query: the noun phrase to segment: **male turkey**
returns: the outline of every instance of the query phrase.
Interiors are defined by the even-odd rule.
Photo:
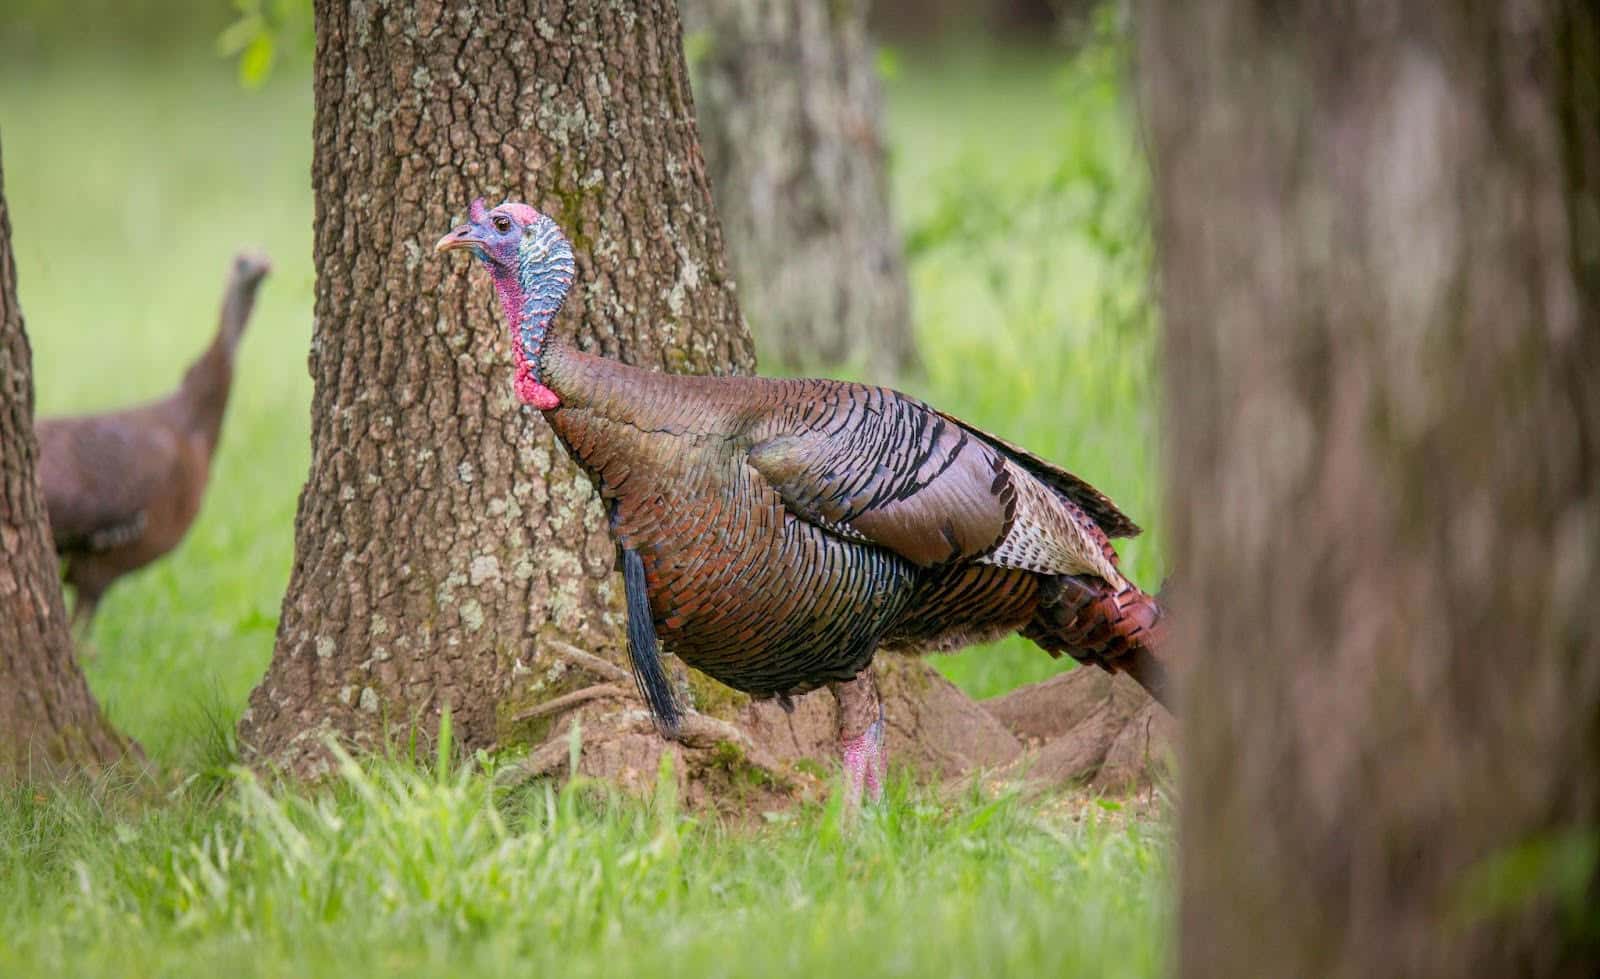
[[[198,513],[231,388],[234,355],[253,308],[258,287],[272,266],[264,256],[242,253],[234,257],[213,342],[185,374],[177,391],[165,398],[139,407],[98,414],[40,420],[37,427],[40,449],[39,471],[56,548],[66,561],[65,579],[75,587],[74,624],[87,628],[102,595],[116,579],[165,555],[179,544]]]
[[[517,395],[543,412],[559,438],[600,489],[618,542],[626,594],[630,655],[638,685],[664,733],[674,732],[679,717],[657,655],[657,634],[685,661],[721,682],[757,697],[789,698],[827,684],[839,701],[842,749],[851,797],[881,791],[882,710],[868,667],[878,647],[952,649],[1019,631],[1049,652],[1131,675],[1165,704],[1164,673],[1153,652],[1162,610],[1120,573],[1109,538],[1137,535],[1139,528],[1089,484],[1029,453],[894,390],[836,381],[675,375],[651,372],[581,351],[548,331],[576,275],[571,245],[553,221],[526,204],[473,201],[468,222],[440,238],[436,250],[469,249],[487,267],[511,327]]]

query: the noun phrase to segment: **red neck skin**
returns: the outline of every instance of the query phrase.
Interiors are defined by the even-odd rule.
[[[541,411],[550,411],[560,407],[561,401],[557,394],[537,379],[536,365],[530,361],[522,346],[520,324],[523,311],[523,297],[515,275],[495,275],[494,280],[495,289],[510,327],[515,367],[514,390],[519,400]]]

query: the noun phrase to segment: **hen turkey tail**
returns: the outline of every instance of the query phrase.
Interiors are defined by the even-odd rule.
[[[1113,672],[1126,672],[1167,709],[1173,709],[1173,694],[1167,668],[1161,657],[1165,629],[1162,623],[1164,611],[1156,599],[1128,582],[1118,591],[1100,578],[1063,575],[1054,577],[1033,620],[1021,632],[1052,654],[1067,653],[1082,662],[1095,664]]]

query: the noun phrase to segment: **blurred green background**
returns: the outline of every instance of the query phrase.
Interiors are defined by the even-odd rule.
[[[100,410],[169,392],[210,336],[229,255],[241,246],[263,247],[276,264],[244,343],[232,401],[201,517],[175,554],[112,588],[95,624],[86,664],[91,684],[116,723],[165,763],[190,765],[237,717],[268,659],[290,562],[296,499],[308,467],[310,381],[306,368],[312,309],[311,103],[307,58],[290,49],[256,90],[238,83],[238,63],[219,54],[218,38],[237,17],[226,5],[200,1],[9,5],[0,28],[0,132],[23,306],[34,347],[38,410],[45,415]],[[1102,487],[1150,532],[1122,548],[1135,579],[1153,588],[1161,580],[1154,393],[1144,163],[1136,149],[1113,13],[1103,13],[1079,34],[1079,46],[941,38],[887,47],[883,56],[894,200],[908,249],[917,327],[928,374],[902,384],[921,397],[1060,462]],[[1016,638],[938,660],[942,669],[976,696],[993,695],[1068,667]]]

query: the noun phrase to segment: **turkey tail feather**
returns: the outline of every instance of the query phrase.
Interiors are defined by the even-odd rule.
[[[1084,576],[1064,575],[1051,579],[1056,588],[1046,593],[1036,616],[1021,632],[1052,654],[1067,653],[1082,662],[1097,665],[1110,671],[1127,673],[1168,710],[1173,710],[1174,693],[1166,662],[1160,657],[1165,630],[1162,623],[1164,611],[1157,599],[1126,582],[1118,591],[1101,579]]]
[[[677,735],[681,715],[672,693],[670,683],[661,661],[657,637],[648,600],[643,560],[635,549],[623,548],[622,556],[627,612],[628,646],[633,675],[641,696],[646,702],[661,733],[670,738]]]

